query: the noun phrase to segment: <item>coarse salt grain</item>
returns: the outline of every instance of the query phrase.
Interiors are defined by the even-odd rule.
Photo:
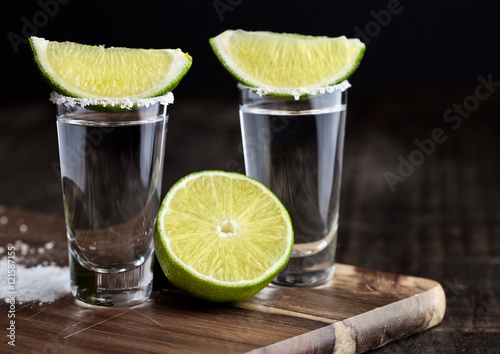
[[[26,256],[28,253],[30,248],[28,244],[22,243],[21,243],[19,248],[21,253],[21,255]],[[16,249],[18,249],[17,246]]]
[[[299,100],[301,96],[306,95],[312,95],[323,94],[327,92],[331,93],[335,91],[344,91],[351,87],[351,85],[346,79],[340,83],[335,85],[321,87],[309,88],[285,89],[263,88],[259,88],[247,87],[242,85],[240,86],[245,87],[259,96],[262,96],[270,94],[287,95],[292,95],[295,100]]]
[[[71,107],[77,105],[83,107],[91,105],[102,105],[104,106],[109,105],[115,107],[120,107],[126,109],[130,109],[134,107],[147,107],[159,103],[165,105],[172,104],[174,100],[173,92],[169,92],[164,95],[155,97],[139,99],[139,98],[108,99],[88,98],[80,98],[64,96],[56,92],[51,92],[49,101],[59,105],[63,105]]]
[[[46,251],[49,251],[53,249],[55,245],[54,241],[46,242],[43,247],[37,247],[39,248],[32,247],[28,244],[21,240],[17,240],[13,243],[8,243],[6,247],[14,247],[16,260],[16,263],[22,263],[26,261],[26,260],[30,261],[34,258],[31,256],[37,253],[40,254],[46,254]],[[0,247],[0,257],[6,255],[6,250],[4,247]]]
[[[53,301],[70,293],[70,280],[68,267],[59,267],[55,263],[45,260],[35,267],[26,267],[22,262],[29,262],[36,258],[35,254],[45,254],[56,246],[53,241],[45,243],[43,247],[32,247],[21,240],[16,240],[15,242],[7,244],[7,248],[0,246],[0,256],[4,256],[0,260],[0,273],[3,268],[6,276],[0,278],[0,298],[7,300],[14,294],[15,300],[20,303],[32,301],[36,301],[40,304]],[[11,257],[10,268],[6,250],[11,250],[11,246],[15,251],[15,257]],[[14,269],[15,273],[12,274],[8,273],[8,269]],[[9,278],[14,278],[15,283],[9,283]],[[16,287],[13,289],[9,288],[12,285]]]
[[[21,264],[16,264],[15,269],[15,289],[9,289],[8,276],[0,277],[0,298],[7,300],[15,291],[15,299],[20,303],[34,301],[41,303],[52,302],[70,293],[70,285],[69,268],[50,265],[46,266],[39,265],[35,267],[27,268]],[[0,260],[0,269],[4,269],[7,275],[8,263],[8,259],[5,257]]]

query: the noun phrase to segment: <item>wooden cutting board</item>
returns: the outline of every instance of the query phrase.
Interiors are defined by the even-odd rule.
[[[104,352],[135,353],[149,352],[154,353],[238,353],[251,351],[255,353],[352,352],[364,352],[438,325],[443,318],[445,310],[445,294],[440,284],[432,280],[365,269],[337,263],[334,278],[326,284],[313,288],[288,288],[271,285],[248,300],[231,304],[212,304],[190,298],[171,286],[160,273],[155,273],[155,291],[149,300],[143,304],[132,308],[107,308],[85,305],[74,300],[70,294],[51,303],[28,302],[16,305],[16,349],[34,353],[100,353]],[[60,217],[36,212],[0,207],[0,236],[3,246],[20,240],[34,250],[53,240],[55,246],[46,252],[21,258],[18,262],[31,266],[49,261],[67,267],[67,255],[64,220]],[[8,327],[8,319],[5,314],[1,320],[2,329]],[[0,312],[6,314],[10,305],[2,303]],[[1,346],[9,350],[5,335]]]

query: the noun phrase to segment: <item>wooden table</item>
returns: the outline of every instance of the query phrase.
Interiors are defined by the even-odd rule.
[[[375,351],[381,353],[469,352],[474,353],[497,353],[500,347],[500,234],[500,171],[498,164],[500,145],[497,141],[500,124],[497,120],[500,96],[494,87],[488,98],[475,96],[480,80],[469,85],[426,88],[350,89],[341,204],[340,228],[337,259],[340,263],[387,272],[432,279],[440,283],[445,292],[446,314],[441,324],[422,333],[398,340]],[[0,204],[11,210],[50,214],[56,219],[63,215],[59,181],[53,166],[58,161],[56,132],[52,105],[44,101],[2,103],[0,108]],[[207,169],[220,169],[244,172],[236,99],[233,95],[189,95],[184,93],[176,95],[176,104],[170,109],[171,117],[167,139],[163,193],[177,180],[190,172]],[[41,342],[42,332],[33,332],[33,343]],[[65,245],[61,245],[59,262],[65,262]],[[149,350],[153,352],[161,350],[152,344]],[[38,346],[32,349],[42,351],[43,347]],[[3,244],[8,237],[2,233]]]

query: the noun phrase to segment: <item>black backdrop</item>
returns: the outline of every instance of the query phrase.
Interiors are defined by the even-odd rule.
[[[222,92],[234,90],[234,81],[217,61],[208,44],[208,39],[227,29],[265,30],[316,35],[359,37],[368,45],[363,63],[350,81],[355,86],[400,86],[471,82],[477,81],[479,75],[499,78],[500,2],[493,0],[441,0],[437,1],[401,0],[323,1],[317,0],[260,1],[252,0],[158,1],[145,0],[139,1],[23,0],[3,2],[2,21],[2,101],[46,97],[50,90],[37,75],[25,37],[33,34],[52,40],[63,41],[68,40],[81,43],[150,48],[180,48],[194,57],[193,67],[176,91],[180,92]]]

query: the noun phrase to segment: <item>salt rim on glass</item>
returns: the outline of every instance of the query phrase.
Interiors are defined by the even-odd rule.
[[[347,80],[345,80],[338,84],[327,86],[309,88],[285,89],[264,88],[256,87],[258,88],[251,87],[238,83],[238,87],[247,89],[262,97],[263,96],[271,94],[282,95],[288,95],[293,96],[295,100],[299,100],[301,96],[306,95],[314,95],[327,93],[331,93],[335,91],[343,92],[352,86]]]
[[[54,91],[51,92],[49,100],[55,104],[68,106],[71,107],[77,105],[83,108],[86,106],[108,106],[119,107],[123,109],[146,107],[159,103],[164,105],[173,104],[174,102],[174,96],[172,92],[169,92],[164,95],[148,98],[123,98],[111,99],[89,98],[81,98],[65,96]]]

